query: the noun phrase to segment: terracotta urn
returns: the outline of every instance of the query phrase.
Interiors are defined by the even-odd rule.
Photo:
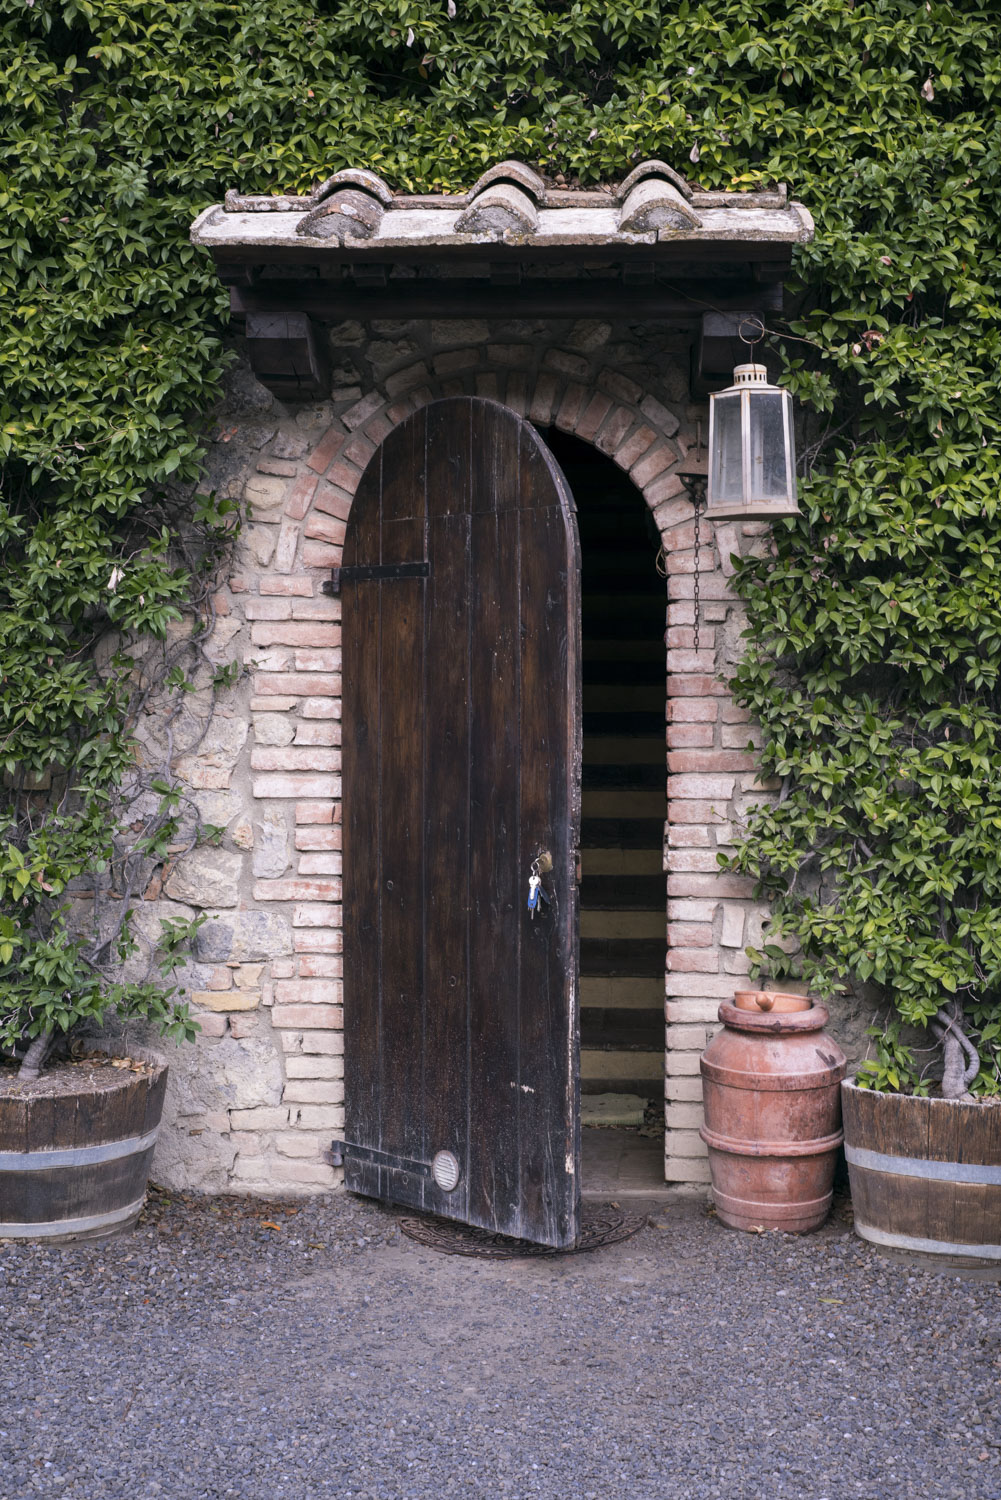
[[[847,1061],[838,1044],[824,1034],[829,1011],[806,996],[774,991],[740,991],[717,1012],[724,1028],[711,1041],[701,1059],[706,1124],[699,1131],[709,1150],[713,1195],[719,1220],[731,1227],[749,1231],[769,1229],[803,1233],[820,1227],[829,1212],[837,1152],[843,1138],[839,1092]]]

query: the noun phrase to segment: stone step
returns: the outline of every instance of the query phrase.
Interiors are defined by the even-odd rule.
[[[622,685],[615,682],[596,685],[585,685],[583,689],[583,713],[588,714],[602,712],[629,712],[646,711],[664,713],[665,687],[663,682],[652,685],[627,683]]]
[[[590,1050],[664,1051],[664,1007],[628,1008],[624,1009],[586,1006],[581,1008],[580,1027],[580,1046]]]
[[[590,735],[610,735],[665,736],[666,726],[665,709],[662,703],[658,711],[642,710],[615,711],[597,710],[587,710],[582,714],[584,740]]]
[[[585,642],[589,638],[611,641],[631,642],[637,638],[644,636],[661,642],[662,651],[666,617],[666,598],[662,597],[653,602],[641,599],[634,602],[632,598],[622,596],[603,603],[601,609],[592,604],[590,611],[585,603],[582,619],[582,632]]]
[[[582,1047],[580,1055],[581,1086],[615,1082],[616,1087],[629,1092],[643,1092],[643,1089],[634,1089],[633,1085],[640,1079],[648,1085],[656,1085],[662,1093],[664,1073],[664,1049],[648,1051],[591,1049]]]
[[[661,769],[662,774],[666,774],[666,738],[663,732],[657,735],[642,736],[612,735],[585,735],[583,751],[585,767],[607,764],[656,765]]]
[[[643,1125],[648,1100],[640,1094],[629,1094],[618,1092],[583,1094],[581,1100],[581,1127],[638,1127]]]
[[[666,814],[667,801],[665,787],[643,788],[620,787],[612,788],[585,788],[582,795],[582,815],[585,820],[598,818],[617,819],[663,819]]]
[[[621,1010],[632,1008],[646,1010],[657,1008],[663,1016],[665,987],[663,978],[583,977],[580,982],[580,1000],[582,1012],[585,1007]]]
[[[660,632],[651,637],[647,636],[636,638],[625,637],[613,639],[603,639],[594,635],[584,638],[582,644],[582,658],[584,663],[610,660],[646,661],[660,662],[662,669],[666,664],[665,646]]]
[[[610,848],[606,849],[588,849],[581,852],[581,866],[584,882],[598,876],[633,876],[663,874],[663,857],[660,849],[636,850]]]
[[[662,652],[657,658],[633,660],[624,652],[617,656],[595,659],[584,658],[582,674],[585,690],[593,684],[616,683],[627,685],[657,686],[662,696],[665,692],[666,667]]]
[[[582,820],[581,835],[581,851],[593,849],[607,849],[656,851],[658,857],[662,857],[665,819],[663,813],[657,818],[587,816]]]
[[[654,875],[590,875],[583,880],[581,887],[581,910],[616,912],[633,911],[641,913],[658,912],[663,919],[666,903],[666,877],[661,871]]]
[[[660,938],[662,950],[666,952],[666,925],[665,902],[663,898],[660,910],[582,909],[580,915],[580,934],[582,939],[618,940],[640,940]]]
[[[620,977],[656,979],[663,988],[666,962],[666,935],[662,926],[660,936],[630,939],[618,937],[599,938],[582,937],[580,943],[580,978],[607,978]]]

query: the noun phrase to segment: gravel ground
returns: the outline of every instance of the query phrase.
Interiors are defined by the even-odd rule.
[[[0,1241],[0,1500],[56,1495],[66,1500],[363,1500],[440,1500],[444,1496],[561,1500],[883,1500],[997,1500],[1001,1493],[1001,1290],[996,1286],[895,1267],[851,1236],[844,1215],[808,1239],[723,1230],[699,1200],[680,1198],[652,1208],[647,1228],[627,1243],[575,1258],[489,1262],[446,1256],[402,1238],[392,1211],[344,1196],[297,1205],[155,1195],[136,1233],[109,1243],[57,1250]]]

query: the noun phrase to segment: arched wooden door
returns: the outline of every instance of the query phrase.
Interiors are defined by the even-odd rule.
[[[345,1171],[349,1189],[554,1247],[574,1244],[579,1230],[579,1046],[577,857],[581,763],[579,550],[573,502],[564,477],[535,430],[506,407],[478,398],[449,398],[425,407],[390,433],[364,473],[351,511],[342,568],[343,636]],[[534,919],[527,905],[534,860],[543,872],[552,857]]]

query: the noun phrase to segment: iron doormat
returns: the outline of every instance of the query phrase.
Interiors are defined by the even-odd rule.
[[[456,1222],[433,1217],[402,1217],[399,1222],[403,1233],[421,1245],[448,1254],[500,1260],[527,1257],[553,1257],[584,1253],[627,1240],[634,1236],[647,1222],[646,1215],[626,1214],[588,1206],[583,1210],[580,1239],[576,1247],[568,1250],[549,1247]]]

